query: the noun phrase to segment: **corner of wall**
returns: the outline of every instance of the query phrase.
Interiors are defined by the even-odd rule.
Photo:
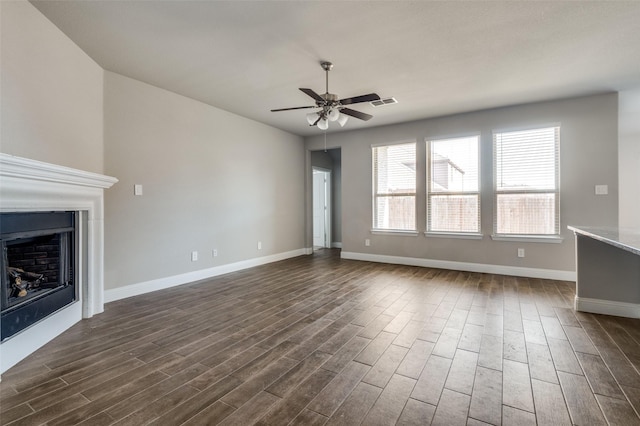
[[[625,228],[640,229],[640,203],[636,200],[640,189],[640,143],[640,122],[638,118],[640,114],[640,88],[636,89],[620,92],[618,99],[618,156],[619,200],[619,226]]]

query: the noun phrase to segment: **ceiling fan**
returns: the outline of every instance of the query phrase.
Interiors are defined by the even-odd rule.
[[[373,116],[347,107],[345,106],[359,103],[375,101],[381,99],[376,93],[372,93],[348,98],[341,99],[335,94],[329,93],[328,86],[328,73],[333,67],[333,63],[324,61],[320,63],[326,74],[326,90],[324,94],[320,95],[311,89],[305,88],[300,88],[300,90],[315,100],[315,105],[288,108],[274,109],[270,110],[274,112],[313,108],[320,108],[320,110],[307,115],[307,120],[310,126],[316,126],[323,130],[327,130],[329,121],[337,121],[342,127],[347,122],[348,116],[360,119],[365,121],[370,120]]]

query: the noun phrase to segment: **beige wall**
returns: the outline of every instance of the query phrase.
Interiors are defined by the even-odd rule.
[[[620,92],[619,97],[619,180],[620,192],[619,225],[626,228],[640,229],[640,89]]]
[[[105,230],[105,287],[109,289],[181,274],[235,262],[287,252],[304,248],[304,148],[302,138],[114,73],[105,72],[105,171],[121,181],[106,193]],[[134,196],[134,184],[143,184],[143,196]],[[199,251],[199,260],[193,263],[190,256],[193,250]],[[220,256],[214,258],[211,251],[216,248]],[[257,250],[257,241],[262,241],[262,250]]]
[[[566,229],[567,225],[592,225],[615,226],[618,222],[618,207],[617,94],[603,95],[495,109],[350,132],[331,134],[329,148],[342,147],[342,236],[343,250],[348,252],[413,258],[566,271],[574,271],[574,236]],[[561,228],[564,241],[559,244],[493,241],[490,237],[492,230],[492,130],[554,124],[561,123]],[[425,173],[425,139],[473,133],[481,132],[481,207],[483,240],[477,240],[425,237],[426,200],[424,179]],[[384,235],[372,234],[371,165],[371,145],[415,139],[418,143],[418,194],[417,198],[418,236]],[[325,144],[322,136],[306,138],[306,146],[310,151],[319,149]],[[594,196],[595,184],[609,184],[609,196]],[[518,247],[525,248],[526,258],[517,258]],[[371,239],[371,247],[365,247],[364,239]]]
[[[0,2],[2,71],[1,83],[2,107],[0,152],[117,177],[121,181],[105,193],[105,288],[111,289],[250,259],[263,258],[304,248],[304,151],[302,138],[136,81],[103,70],[27,1]],[[144,196],[133,197],[133,183],[144,185]],[[191,263],[190,256],[192,250],[199,250],[199,260]],[[219,257],[212,257],[213,248],[218,249]],[[257,250],[257,241],[262,241],[262,250]]]
[[[98,173],[103,172],[103,70],[27,1],[0,1],[1,15],[1,119],[0,152]]]
[[[308,204],[309,155],[305,156],[298,137],[115,74],[106,73],[27,1],[1,2],[1,152],[114,176],[121,182],[106,193],[106,285],[111,288],[311,246]],[[621,93],[619,123],[617,95],[612,94],[505,108],[330,135],[330,147],[342,147],[342,242],[344,251],[562,270],[573,270],[573,236],[565,230],[568,224],[638,226],[637,191],[639,187],[637,129],[638,91]],[[419,156],[424,156],[423,138],[481,131],[482,135],[483,177],[482,228],[485,235],[483,241],[382,235],[371,235],[371,144],[413,139],[419,142]],[[561,222],[565,241],[561,244],[499,242],[491,240],[491,130],[561,122],[562,126],[561,172],[562,176]],[[420,183],[418,201],[419,230],[424,231],[424,184]],[[307,149],[318,150],[325,146],[322,136],[307,139]],[[596,197],[592,188],[596,184],[609,184],[609,196]],[[145,185],[143,197],[133,197],[133,183]],[[515,248],[526,247],[527,257],[518,260]],[[192,249],[200,252],[199,262],[189,261]],[[372,247],[364,247],[364,238],[371,238]],[[262,241],[263,251],[256,251],[256,241]],[[210,255],[214,247],[220,252],[216,259]],[[618,177],[620,181],[620,200],[618,209]],[[618,124],[621,133],[618,155]]]

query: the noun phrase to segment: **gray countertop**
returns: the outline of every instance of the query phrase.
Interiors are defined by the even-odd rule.
[[[640,229],[629,229],[613,227],[572,226],[568,226],[568,229],[573,231],[578,234],[592,238],[638,255],[640,255]]]

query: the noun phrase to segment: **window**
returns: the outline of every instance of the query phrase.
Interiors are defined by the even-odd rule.
[[[373,171],[373,228],[380,230],[416,230],[415,214],[416,208],[415,202],[416,194],[416,144],[414,142],[401,144],[372,147]]]
[[[427,155],[428,170],[427,179],[427,232],[462,233],[479,233],[480,229],[479,159],[479,136],[434,140],[428,142]]]
[[[559,235],[559,137],[560,127],[550,127],[529,130],[494,133],[494,171],[495,199],[494,232],[499,235],[548,236]]]

